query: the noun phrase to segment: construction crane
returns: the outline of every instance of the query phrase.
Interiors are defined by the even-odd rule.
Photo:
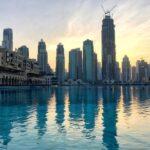
[[[112,7],[111,9],[107,10],[106,11],[102,3],[104,2],[102,0],[101,7],[105,15],[110,15],[113,10],[117,7],[117,4]]]

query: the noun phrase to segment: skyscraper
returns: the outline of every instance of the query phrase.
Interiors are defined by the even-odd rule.
[[[148,63],[143,60],[138,61],[140,60],[138,60],[136,64],[137,70],[137,81],[140,82],[149,82],[149,77],[150,79],[149,74],[149,67]]]
[[[130,63],[129,58],[125,55],[122,62],[122,81],[125,82],[129,82],[131,79],[131,67]]]
[[[107,81],[111,82],[109,81],[115,80],[115,72],[116,58],[115,41],[115,27],[114,22],[110,15],[108,14],[106,14],[105,17],[102,22],[102,76],[103,80]]]
[[[93,76],[94,78],[93,73],[94,71],[93,68],[94,70],[93,66],[94,58],[93,60],[94,56],[94,50],[93,41],[89,40],[87,40],[83,42],[83,77],[84,81],[93,82]]]
[[[97,69],[97,77],[98,81],[101,81],[102,79],[102,71],[101,64],[102,63],[98,62]]]
[[[13,51],[13,33],[12,29],[8,28],[6,29],[5,30],[4,28],[3,35],[2,47],[10,51]]]
[[[97,80],[97,67],[98,63],[97,59],[97,55],[94,51],[93,58],[93,82],[96,82]]]
[[[38,61],[40,68],[42,74],[46,74],[47,72],[48,57],[47,54],[45,41],[44,43],[43,39],[41,39],[41,40],[38,44]]]
[[[62,44],[58,44],[57,47],[57,49],[56,52],[57,50],[56,55],[56,76],[58,80],[58,83],[60,83],[64,82],[65,76],[65,61],[64,52],[64,48]]]
[[[50,66],[51,65],[47,64],[47,70],[46,74],[49,75],[53,75],[53,71]]]
[[[29,58],[29,48],[25,46],[20,46],[22,47],[18,48],[18,53],[22,55],[26,58]]]
[[[148,65],[148,80],[150,83],[150,62]]]
[[[132,77],[132,82],[135,82],[136,80],[136,67],[134,65],[132,68],[132,75],[131,73]]]
[[[73,80],[82,79],[82,53],[79,48],[75,49],[72,49],[69,53],[69,78]]]
[[[115,81],[119,82],[120,81],[121,81],[120,71],[119,62],[116,62],[115,73]]]

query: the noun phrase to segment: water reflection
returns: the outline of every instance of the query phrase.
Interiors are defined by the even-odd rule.
[[[36,93],[38,94],[38,97],[36,97],[36,103],[37,101],[36,110],[37,114],[36,116],[37,120],[37,124],[36,128],[38,129],[38,138],[41,138],[45,133],[47,129],[46,123],[47,121],[48,105],[48,101],[53,95],[54,90],[49,88],[45,90],[43,88],[40,92]]]
[[[7,145],[11,140],[11,136],[10,135],[12,127],[12,123],[13,122],[9,121],[9,115],[7,115],[11,113],[8,109],[4,111],[4,109],[0,109],[0,144],[0,148],[3,148],[1,146],[6,147],[4,146],[8,146]]]
[[[141,104],[142,100],[144,103],[145,99],[147,102],[150,98],[150,86],[145,87],[147,86],[143,86],[137,87],[139,86],[134,86],[133,89],[133,93],[134,97],[136,97],[140,102]]]
[[[69,110],[70,114],[69,112],[70,121],[78,121],[77,122],[81,120],[83,112],[83,89],[80,87],[69,87]],[[74,122],[70,122],[72,123]]]
[[[69,114],[71,125],[72,126],[75,128],[79,128],[84,126],[84,128],[82,131],[86,138],[94,138],[94,136],[92,134],[93,129],[94,131],[95,123],[95,118],[98,114],[98,100],[97,87],[91,87],[93,88],[87,87],[89,88],[77,87],[70,87],[69,90],[69,112],[70,112]],[[84,123],[84,124],[82,123],[83,121]]]
[[[131,95],[132,97],[131,92],[131,87],[129,86],[126,86],[122,87],[122,89],[123,100],[124,108],[124,113],[127,114],[125,115],[129,117],[131,114],[131,103],[132,105],[131,100],[132,99]]]
[[[119,148],[119,144],[117,140],[117,129],[116,125],[118,120],[117,115],[117,107],[120,96],[120,87],[105,87],[102,89],[103,97],[103,128],[104,126],[103,135],[103,142],[105,146],[106,146],[108,150],[114,149],[118,149]]]
[[[60,132],[64,132],[64,127],[65,113],[65,97],[66,89],[62,87],[59,87],[55,89],[56,104],[56,123],[58,126],[59,133]]]
[[[65,133],[64,136],[67,137],[69,133],[75,135],[77,130],[81,141],[86,139],[95,142],[97,141],[102,144],[105,148],[109,150],[113,149],[115,150],[120,149],[122,144],[119,139],[117,125],[119,121],[119,113],[123,110],[124,117],[127,118],[134,114],[132,109],[138,109],[134,105],[138,105],[140,109],[139,112],[146,110],[149,114],[150,98],[150,86],[141,87],[135,86],[134,87],[126,86],[122,87],[118,86],[92,87],[80,87],[77,86],[73,87],[64,87],[42,88],[29,88],[21,90],[21,89],[16,90],[12,89],[7,90],[7,89],[0,90],[0,148],[7,148],[7,146],[15,140],[23,137],[25,139],[30,137],[31,131],[35,137],[39,140],[39,143],[46,133],[51,132],[55,132],[61,133]],[[50,115],[53,109],[54,111],[54,122],[48,115],[49,113]],[[120,104],[124,104],[122,110],[120,110]],[[51,121],[53,126],[48,125]],[[97,134],[97,132],[102,132],[102,134]],[[54,138],[49,134],[49,138]],[[50,101],[55,101],[51,104]],[[48,106],[53,105],[50,107]]]
[[[44,87],[43,89],[34,89],[26,88],[28,89],[18,90],[14,89],[10,90],[1,90],[0,93],[0,142],[2,142],[3,147],[8,145],[8,144],[11,140],[13,138],[11,135],[11,130],[17,130],[14,132],[20,132],[21,136],[23,133],[27,131],[28,121],[28,120],[33,112],[34,111],[33,107],[37,105],[36,113],[37,111],[37,124],[36,128],[38,129],[39,136],[42,136],[45,132],[45,126],[47,118],[46,116],[47,112],[47,107],[48,107],[47,103],[50,98],[52,93],[53,93],[50,88],[45,91]]]
[[[85,93],[84,96],[84,117],[85,127],[86,131],[85,129],[86,137],[88,138],[92,138],[92,139],[96,137],[93,135],[92,134],[93,129],[94,131],[95,125],[95,118],[98,114],[98,100],[97,87],[93,87],[91,88],[87,88]]]

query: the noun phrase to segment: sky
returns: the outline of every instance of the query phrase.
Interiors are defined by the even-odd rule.
[[[94,44],[94,49],[98,56],[98,61],[101,61],[101,29],[102,21],[104,14],[100,4],[103,3],[105,10],[110,9],[117,4],[117,7],[113,10],[112,15],[115,24],[116,38],[116,53],[117,61],[121,62],[124,55],[128,55],[132,65],[135,65],[137,59],[144,59],[150,63],[150,0],[0,0],[0,42],[2,39],[3,29],[8,27],[13,29],[14,43],[14,48],[17,48],[23,45],[29,46],[30,58],[37,58],[37,50],[38,42],[42,39],[46,42],[48,54],[48,61],[51,67],[55,70],[55,64],[56,50],[57,44],[61,43],[64,45],[65,51],[66,68],[68,68],[68,53],[71,49],[78,48],[82,49],[84,40],[89,39],[93,40]]]

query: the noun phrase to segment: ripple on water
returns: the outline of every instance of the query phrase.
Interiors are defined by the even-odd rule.
[[[46,150],[50,149],[63,150],[76,150],[80,149],[84,150],[97,149],[108,150],[115,149],[133,149],[137,148],[142,149],[148,149],[150,146],[150,141],[149,143],[150,135],[149,127],[150,121],[150,87],[148,86],[141,89],[141,87],[122,87],[118,86],[110,87],[81,87],[75,86],[77,87],[57,87],[33,89],[26,90],[12,91],[7,89],[7,92],[0,90],[0,149],[15,150]]]

